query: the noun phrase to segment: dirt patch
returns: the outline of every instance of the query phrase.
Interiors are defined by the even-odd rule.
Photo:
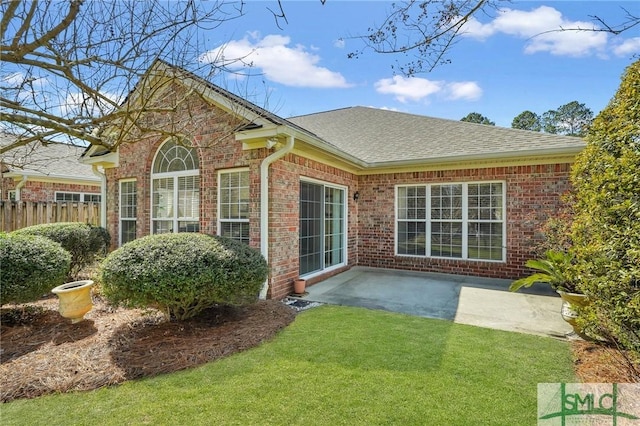
[[[72,325],[58,314],[56,297],[42,300],[19,312],[4,309],[1,319],[0,380],[0,399],[5,402],[20,398],[32,398],[50,393],[92,389],[120,383],[128,380],[176,371],[206,363],[258,345],[271,338],[295,319],[298,307],[277,301],[262,301],[243,308],[222,306],[210,309],[198,317],[185,322],[167,322],[157,311],[114,308],[94,295],[94,307],[82,322]],[[638,382],[638,378],[614,349],[578,340],[572,343],[577,375],[584,382]]]
[[[191,321],[167,322],[156,310],[145,311],[111,307],[99,298],[94,296],[94,307],[81,323],[73,324],[59,315],[55,297],[29,305],[25,311],[18,313],[5,310],[2,315],[0,365],[0,399],[4,402],[19,398],[31,398],[51,393],[93,389],[137,378],[176,371],[206,363],[255,346],[271,338],[295,319],[296,310],[278,301],[260,301],[247,307],[234,307],[222,306],[210,309]]]

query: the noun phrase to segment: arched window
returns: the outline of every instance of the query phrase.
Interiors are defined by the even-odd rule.
[[[197,151],[184,142],[180,144],[171,139],[161,146],[155,156],[152,169],[152,177],[151,204],[152,208],[151,229],[153,234],[172,232],[199,232],[199,165]]]

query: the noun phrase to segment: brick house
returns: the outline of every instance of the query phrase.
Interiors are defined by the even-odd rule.
[[[293,280],[301,275],[311,284],[356,265],[515,279],[526,273],[524,262],[531,257],[540,224],[560,206],[560,195],[569,188],[568,175],[575,155],[585,147],[581,139],[428,117],[363,107],[354,107],[283,119],[194,75],[157,61],[137,90],[139,95],[151,86],[158,103],[181,99],[173,114],[140,116],[140,128],[148,120],[181,127],[184,140],[155,136],[135,137],[113,149],[94,146],[84,154],[83,162],[104,167],[107,183],[107,221],[115,247],[143,235],[165,232],[199,232],[231,236],[260,249],[269,262],[271,271],[263,297],[281,298],[292,292]],[[136,102],[136,90],[127,102]]]
[[[46,145],[34,143],[12,149],[2,154],[0,161],[0,200],[44,202],[100,202],[101,194],[101,178],[93,173],[91,166],[78,162],[85,148],[67,144],[50,142]],[[6,146],[15,141],[15,136],[0,132],[0,145]]]

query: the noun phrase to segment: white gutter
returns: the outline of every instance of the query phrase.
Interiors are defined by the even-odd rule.
[[[277,150],[265,158],[260,165],[260,250],[265,259],[269,262],[269,187],[268,183],[269,175],[269,167],[272,163],[281,158],[292,150],[294,146],[294,135],[289,135],[286,143],[281,149]],[[269,287],[269,277],[267,277],[260,292],[259,298],[262,300],[266,299]]]
[[[18,182],[15,188],[15,200],[20,202],[21,198],[21,188],[27,183],[28,177],[26,174],[22,175],[22,179]]]
[[[107,205],[107,188],[106,176],[104,172],[100,172],[97,165],[93,164],[92,169],[93,173],[101,179],[101,192],[100,215],[100,226],[106,229]]]

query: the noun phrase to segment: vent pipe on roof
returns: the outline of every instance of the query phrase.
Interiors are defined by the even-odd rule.
[[[265,158],[260,165],[260,250],[265,259],[269,262],[269,171],[269,167],[272,163],[281,158],[292,150],[294,146],[294,136],[289,135],[286,143],[281,149],[277,150]],[[262,300],[266,299],[269,287],[269,277],[267,277],[260,292],[259,298]]]
[[[93,173],[101,179],[101,191],[100,214],[100,226],[106,229],[107,223],[106,225],[107,209],[107,186],[106,177],[105,173],[98,170],[98,166],[94,164],[92,168]]]

